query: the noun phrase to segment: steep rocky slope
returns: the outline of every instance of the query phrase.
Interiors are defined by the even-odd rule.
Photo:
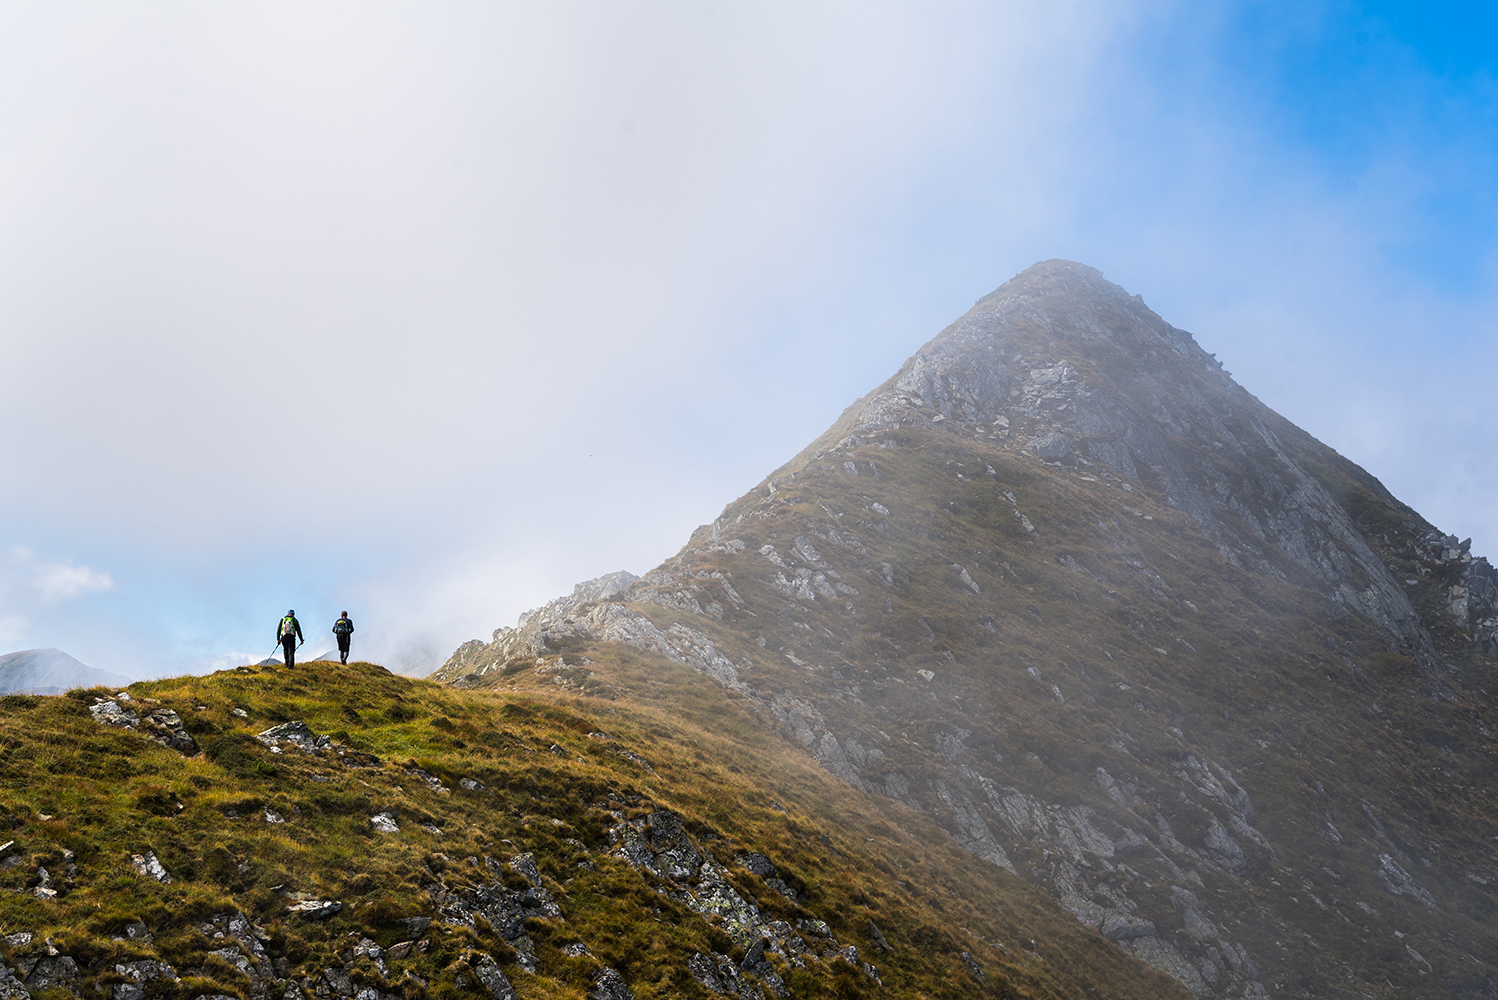
[[[1498,996],[1498,877],[1493,690],[1498,639],[1498,574],[1466,544],[1435,529],[1364,471],[1258,402],[1187,335],[1090,268],[1058,260],[1035,266],[982,299],[802,453],[695,533],[681,553],[610,598],[537,615],[460,648],[435,677],[465,688],[562,689],[623,702],[643,695],[599,658],[621,643],[711,678],[829,772],[880,801],[921,811],[987,867],[992,882],[1028,880],[1118,947],[1164,970],[1197,996]]]
[[[0,697],[0,997],[308,1000],[455,997],[598,1000],[725,996],[1003,998],[1186,996],[1163,975],[1123,955],[1023,884],[995,885],[918,810],[882,810],[756,723],[747,703],[690,670],[662,680],[657,662],[614,646],[597,661],[650,696],[635,705],[575,697],[553,686],[535,696],[495,697],[398,677],[370,664],[279,666],[73,692],[61,697]]]

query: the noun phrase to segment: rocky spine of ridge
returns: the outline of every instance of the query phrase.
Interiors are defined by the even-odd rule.
[[[758,704],[764,718],[849,784],[930,812],[969,853],[1043,886],[1079,919],[1201,996],[1357,995],[1398,986],[1417,995],[1487,995],[1497,957],[1479,914],[1495,912],[1491,797],[1493,652],[1498,649],[1498,574],[1466,544],[1435,529],[1362,470],[1258,402],[1192,340],[1092,269],[1056,260],[1031,268],[976,304],[805,451],[698,532],[677,556],[614,595],[464,646],[436,676],[463,687],[543,682],[600,694],[611,690],[572,650],[582,641],[625,643],[710,675]]]
[[[431,676],[437,680],[449,680],[470,675],[479,677],[517,657],[536,656],[547,648],[547,629],[566,620],[571,611],[616,595],[638,579],[634,574],[621,570],[577,584],[571,594],[558,597],[537,608],[522,612],[515,627],[500,626],[492,633],[490,644],[475,639],[465,643]]]

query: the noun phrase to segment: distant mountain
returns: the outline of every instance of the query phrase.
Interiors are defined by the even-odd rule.
[[[122,687],[131,683],[130,678],[89,667],[61,650],[49,648],[26,650],[0,655],[0,693],[55,694],[74,688],[99,686]]]
[[[294,662],[300,663],[318,661],[325,661],[338,662],[340,658],[338,651],[333,649],[314,656],[297,654]],[[282,654],[275,654],[251,665],[261,667],[282,665],[284,661]]]
[[[1198,997],[1498,997],[1498,799],[1498,685],[1498,571],[1390,494],[1376,478],[1258,401],[1193,340],[1090,267],[1052,260],[1032,267],[978,302],[801,453],[695,533],[679,554],[615,594],[537,615],[460,647],[433,677],[458,687],[579,695],[707,714],[680,677],[694,671],[717,680],[721,706],[749,705],[755,719],[882,808],[917,808],[982,863],[974,879],[1031,884],[1115,947],[1163,970]]]

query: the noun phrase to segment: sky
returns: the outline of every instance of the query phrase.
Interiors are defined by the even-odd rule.
[[[1498,18],[1493,4],[1148,2],[920,3],[687,0],[416,4],[357,2],[0,5],[0,651],[55,646],[98,668],[140,678],[222,668],[270,656],[278,617],[294,607],[319,653],[340,610],[356,621],[355,655],[417,674],[582,580],[620,569],[642,574],[808,442],[977,299],[1032,263],[1060,256],[1095,266],[1218,356],[1244,387],[1367,469],[1439,527],[1498,557]]]

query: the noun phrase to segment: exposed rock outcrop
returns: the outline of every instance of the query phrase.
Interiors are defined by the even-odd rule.
[[[547,634],[584,606],[613,596],[639,578],[626,571],[616,571],[576,585],[571,594],[556,598],[544,605],[520,614],[515,627],[500,627],[495,630],[488,644],[476,639],[461,645],[443,666],[433,673],[433,679],[454,682],[468,676],[481,677],[517,658],[534,658],[548,653]]]

